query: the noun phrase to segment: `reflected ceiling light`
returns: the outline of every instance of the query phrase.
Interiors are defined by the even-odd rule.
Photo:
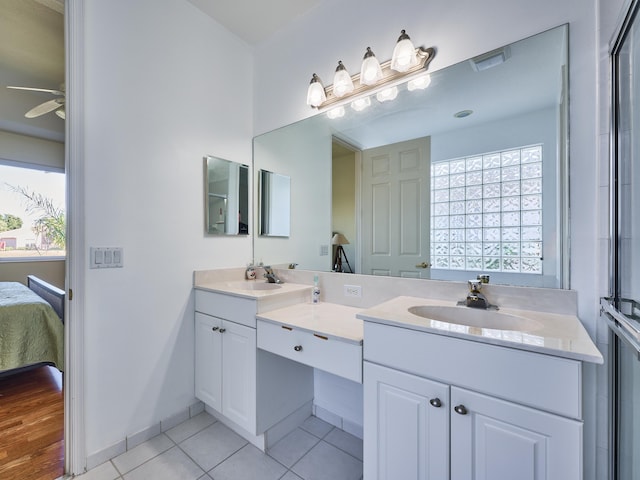
[[[349,75],[343,63],[339,61],[335,73],[333,84],[325,88],[317,75],[313,75],[307,93],[307,104],[314,108],[322,109],[339,104],[347,104],[349,98],[373,94],[398,85],[421,75],[428,67],[435,54],[435,48],[414,47],[408,35],[403,29],[394,50],[392,59],[380,64],[371,48],[367,47],[359,74]],[[411,84],[410,90],[425,88],[430,80],[428,76]],[[387,96],[389,92],[380,94],[382,101],[391,100]]]
[[[464,118],[470,116],[472,113],[473,115],[473,110],[461,110],[463,111],[456,112],[453,116],[456,118]]]
[[[401,34],[393,51],[390,68],[399,72],[405,72],[419,63],[418,62],[415,48],[409,36],[407,35],[405,30],[401,30]]]
[[[431,79],[430,74],[426,74],[415,78],[411,80],[407,83],[407,90],[412,91],[426,88],[431,84]]]
[[[368,46],[362,62],[360,77],[360,83],[363,85],[374,85],[383,78],[382,70],[379,62],[370,47]]]
[[[313,107],[319,107],[326,99],[326,95],[324,87],[319,77],[314,73],[311,80],[308,88],[307,97],[307,104]]]
[[[343,106],[339,106],[327,111],[327,117],[331,119],[342,118],[345,114],[345,110]]]
[[[354,85],[352,80],[341,60],[339,61],[335,73],[333,86],[333,90],[334,94],[338,97],[342,97],[354,91]]]
[[[351,107],[356,111],[361,111],[365,109],[372,104],[369,97],[367,96],[368,97],[363,97],[355,100],[351,103]]]
[[[390,101],[395,99],[397,97],[398,93],[398,89],[396,86],[392,86],[394,87],[387,88],[377,93],[376,96],[377,100],[380,102]]]

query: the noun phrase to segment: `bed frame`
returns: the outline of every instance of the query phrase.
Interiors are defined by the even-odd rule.
[[[33,275],[27,275],[27,287],[33,291],[50,304],[56,313],[64,323],[64,315],[65,293],[64,291],[52,285]]]

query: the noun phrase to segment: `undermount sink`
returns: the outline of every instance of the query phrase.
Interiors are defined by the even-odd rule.
[[[282,286],[279,284],[263,282],[251,281],[244,282],[237,282],[229,283],[230,287],[235,289],[252,291],[273,290],[280,289]]]
[[[428,319],[472,327],[501,330],[518,331],[534,331],[539,329],[543,326],[534,320],[514,315],[488,310],[475,309],[466,307],[436,306],[413,306],[408,309],[409,313]]]

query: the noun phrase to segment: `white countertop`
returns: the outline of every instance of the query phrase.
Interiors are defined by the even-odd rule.
[[[308,289],[310,299],[312,286],[308,285],[291,283],[272,284],[259,280],[239,280],[237,281],[220,281],[196,283],[193,288],[197,289],[252,299],[259,299],[267,297],[274,297],[291,294],[293,292],[303,292]]]
[[[262,313],[257,315],[257,319],[301,329],[303,330],[352,343],[362,344],[363,338],[363,321],[355,317],[362,309],[335,304],[325,303],[312,304],[311,302],[298,304],[283,308]]]
[[[603,364],[603,357],[576,316],[515,309],[500,309],[498,313],[519,316],[531,321],[529,330],[501,330],[462,325],[424,318],[409,312],[409,308],[415,306],[442,306],[466,309],[470,307],[462,306],[458,307],[455,302],[451,302],[414,297],[400,296],[376,306],[359,312],[356,316],[362,320],[455,337],[508,347],[595,363]]]

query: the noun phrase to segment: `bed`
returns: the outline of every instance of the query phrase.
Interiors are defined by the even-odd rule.
[[[27,286],[17,282],[0,282],[0,375],[28,369],[43,365],[53,365],[61,371],[64,371],[64,291],[30,274],[27,279]]]

